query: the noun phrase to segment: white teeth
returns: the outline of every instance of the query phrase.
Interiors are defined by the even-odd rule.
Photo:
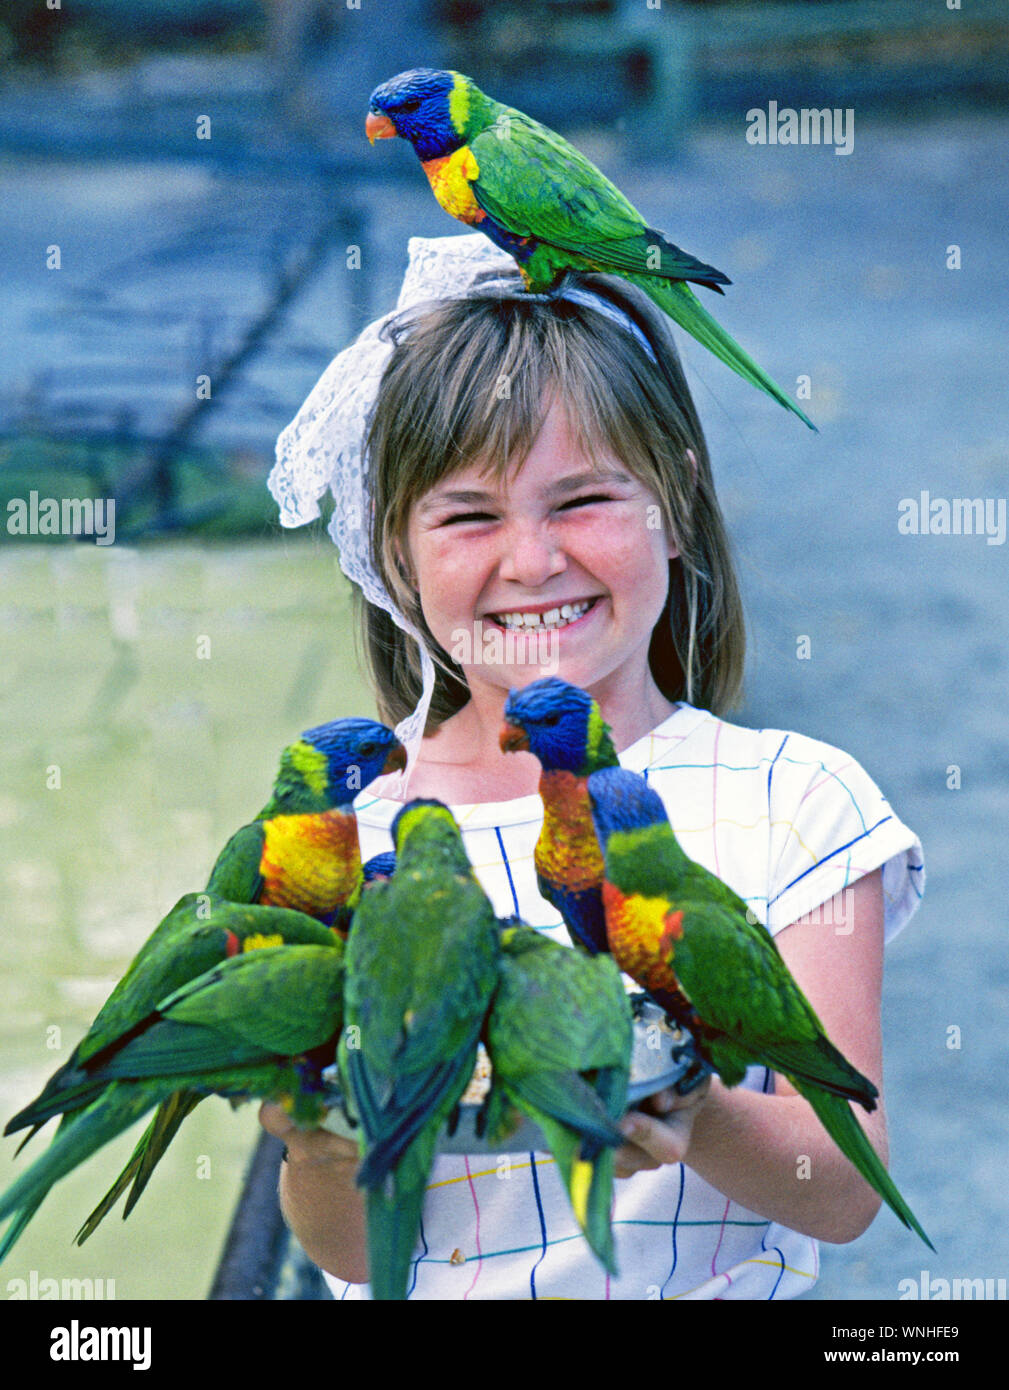
[[[536,630],[554,630],[578,619],[591,607],[591,601],[580,601],[573,604],[567,603],[547,611],[542,614],[513,612],[494,615],[496,621],[506,628],[519,631]]]

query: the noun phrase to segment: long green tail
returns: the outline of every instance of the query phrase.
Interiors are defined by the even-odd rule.
[[[35,1201],[22,1208],[11,1222],[0,1241],[0,1264],[5,1259],[39,1208],[46,1194],[44,1191]],[[20,1152],[29,1139],[42,1127],[41,1123],[32,1128],[21,1142],[16,1153]],[[53,1140],[54,1144],[61,1130],[71,1124],[71,1117],[61,1116],[59,1128]]]
[[[121,1194],[132,1183],[133,1187],[124,1210],[124,1220],[129,1214],[148,1182],[153,1170],[181,1123],[202,1097],[194,1092],[179,1092],[162,1103],[117,1181],[84,1223],[76,1238],[78,1244],[83,1244],[113,1207]],[[32,1202],[22,1207],[0,1239],[0,1264],[4,1260],[38,1210],[47,1194],[48,1187]],[[53,1143],[58,1141],[61,1133],[72,1124],[80,1112],[76,1111],[62,1116]],[[191,1097],[187,1107],[181,1110],[176,1106],[177,1099]],[[33,1128],[23,1143],[35,1133]]]
[[[419,1233],[426,1185],[434,1160],[441,1119],[422,1130],[405,1154],[398,1169],[381,1183],[368,1189],[366,1199],[368,1240],[369,1280],[373,1298],[377,1300],[406,1300],[411,1262]]]
[[[19,1213],[13,1240],[9,1231],[5,1237],[5,1254],[53,1185],[151,1109],[164,1095],[163,1088],[112,1085],[100,1099],[58,1130],[50,1146],[0,1197],[0,1219]]]
[[[790,1076],[789,1080],[811,1105],[832,1139],[867,1181],[888,1205],[905,1227],[916,1232],[931,1250],[935,1248],[896,1187],[860,1125],[848,1101],[801,1083],[798,1079]]]
[[[797,405],[774,381],[735,341],[708,312],[686,283],[664,281],[651,277],[624,273],[623,277],[645,291],[659,307],[725,364],[746,380],[795,414],[811,429],[816,431],[816,427]]]
[[[618,1275],[610,1219],[613,1197],[614,1175],[614,1150],[610,1147],[585,1144],[580,1135],[542,1113],[537,1118],[557,1165],[576,1219],[594,1253],[609,1273],[614,1276]]]
[[[576,1219],[594,1253],[611,1275],[617,1275],[610,1217],[613,1195],[614,1169],[614,1148],[626,1142],[615,1118],[623,1109],[627,1086],[626,1075],[609,1069],[599,1075],[600,1095],[577,1073],[538,1072],[504,1080],[502,1088],[510,1100],[542,1129],[561,1176]]]
[[[158,1163],[183,1122],[204,1096],[196,1092],[180,1090],[161,1103],[126,1165],[116,1181],[82,1225],[75,1239],[79,1246],[91,1235],[128,1187],[132,1187],[124,1207],[123,1220],[127,1218],[144,1190]]]

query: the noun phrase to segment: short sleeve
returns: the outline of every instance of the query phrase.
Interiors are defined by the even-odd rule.
[[[843,902],[832,910],[840,917],[845,911],[844,891],[866,874],[882,867],[885,940],[892,938],[914,914],[924,890],[923,850],[917,836],[899,819],[878,786],[852,757],[834,747],[792,732],[764,731],[777,746],[770,760],[767,789],[770,839],[767,924],[772,934],[821,906],[826,913],[830,900],[840,892]]]

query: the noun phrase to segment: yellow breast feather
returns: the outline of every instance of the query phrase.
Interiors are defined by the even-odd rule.
[[[469,146],[462,146],[450,155],[426,161],[422,165],[436,199],[445,211],[457,219],[468,224],[480,223],[487,215],[478,205],[470,185],[479,177],[479,166]]]

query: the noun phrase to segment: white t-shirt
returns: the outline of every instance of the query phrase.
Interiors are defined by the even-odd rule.
[[[408,1297],[418,1299],[784,1299],[808,1292],[818,1275],[818,1242],[757,1215],[723,1196],[682,1163],[617,1181],[613,1221],[619,1277],[611,1279],[596,1261],[575,1222],[550,1154],[439,1156],[428,1189]],[[882,865],[887,940],[900,930],[916,909],[925,884],[921,846],[862,768],[844,752],[799,734],[737,727],[694,707],[680,705],[661,725],[620,754],[621,764],[643,774],[661,796],[684,851],[727,882],[774,934]],[[568,944],[566,928],[536,888],[533,851],[542,823],[542,802],[534,795],[504,802],[453,807],[475,872],[500,916],[514,914]],[[401,804],[361,794],[355,804],[363,859],[392,847],[388,829]],[[335,1298],[368,1298],[368,1288],[325,1276]],[[771,1073],[753,1066],[742,1084],[751,1090],[771,1089]],[[843,910],[831,927],[844,933]]]

